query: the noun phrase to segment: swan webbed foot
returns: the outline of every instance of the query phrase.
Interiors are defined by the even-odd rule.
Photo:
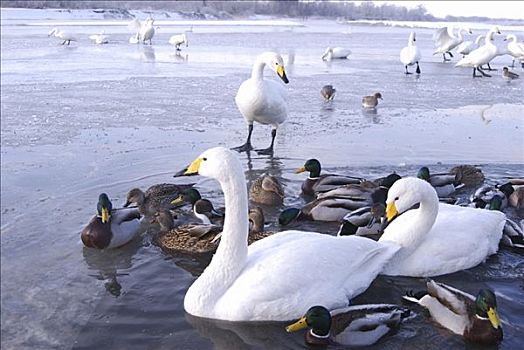
[[[488,66],[487,70],[490,71],[495,71],[498,69],[492,69],[489,63],[486,65]]]
[[[255,151],[260,155],[273,155],[273,147],[271,146],[265,149],[256,149]]]
[[[417,63],[416,73],[418,74],[422,73],[421,72],[418,62]]]
[[[478,77],[482,77],[482,75],[476,75],[476,71],[478,68],[473,67],[473,78]]]
[[[409,72],[406,64],[405,69],[405,73],[406,75],[411,74],[413,74]]]
[[[488,74],[483,71],[482,69],[478,68],[477,69],[482,75],[482,76],[486,77],[490,77],[492,76]]]
[[[234,147],[230,149],[240,152],[248,152],[252,150],[253,150],[253,148],[250,142],[246,142],[246,143],[240,146]]]

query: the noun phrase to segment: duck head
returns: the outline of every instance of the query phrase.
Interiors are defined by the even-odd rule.
[[[294,332],[308,327],[312,329],[309,331],[311,337],[318,338],[327,338],[330,332],[332,320],[330,312],[326,308],[322,306],[313,306],[307,311],[305,315],[296,322],[286,327],[286,332]]]
[[[179,196],[172,201],[171,202],[172,205],[179,205],[183,203],[189,202],[189,203],[193,204],[200,199],[201,199],[201,196],[198,190],[194,188],[187,188],[189,189],[184,189],[179,195]]]
[[[308,159],[304,165],[296,170],[295,169],[295,174],[298,174],[307,171],[310,173],[309,177],[312,178],[317,178],[320,176],[321,168],[320,162],[316,159]]]
[[[496,297],[492,290],[486,289],[481,289],[478,294],[475,301],[475,312],[478,317],[490,319],[489,320],[493,328],[497,329],[501,327],[501,323],[496,310],[497,306]]]
[[[428,167],[424,166],[425,167],[421,167],[418,172],[417,175],[418,178],[429,182],[430,178],[430,172]]]
[[[380,99],[383,100],[382,96],[380,92],[375,93],[374,95],[376,99]]]
[[[152,222],[153,223],[156,221],[159,225],[162,232],[168,231],[174,228],[174,220],[172,215],[170,211],[168,210],[162,210],[160,211],[159,211],[154,214],[154,218]]]
[[[264,228],[264,224],[265,220],[264,216],[263,211],[260,207],[256,207],[249,210],[250,231],[257,232],[263,232]]]
[[[286,226],[288,225],[292,222],[298,219],[301,213],[301,210],[297,208],[290,208],[283,210],[280,214],[278,219],[279,225]]]
[[[112,204],[108,197],[107,193],[103,193],[99,195],[99,198],[97,208],[98,216],[101,217],[102,223],[106,223],[110,221],[109,220],[111,213],[112,208]]]

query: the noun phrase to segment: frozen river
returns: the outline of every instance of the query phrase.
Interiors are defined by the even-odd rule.
[[[265,171],[279,177],[285,185],[285,206],[303,204],[299,187],[304,176],[292,174],[308,158],[319,158],[327,170],[374,178],[392,171],[413,176],[422,164],[437,172],[463,163],[480,165],[489,183],[499,183],[508,177],[524,176],[524,110],[522,81],[504,82],[500,68],[511,63],[509,55],[495,58],[493,78],[472,79],[470,70],[441,63],[441,56],[431,56],[433,29],[417,29],[417,44],[422,48],[421,76],[405,76],[397,54],[406,44],[411,28],[347,25],[326,21],[305,21],[303,26],[193,26],[188,46],[178,56],[167,42],[171,35],[190,28],[160,25],[151,47],[127,43],[131,34],[125,26],[70,26],[62,28],[77,35],[80,41],[64,47],[46,35],[56,25],[21,26],[22,21],[5,21],[3,17],[1,55],[1,343],[7,349],[89,348],[136,349],[279,349],[304,348],[302,334],[287,335],[282,324],[235,324],[191,318],[182,310],[185,291],[208,263],[188,256],[168,256],[152,243],[149,234],[116,251],[102,252],[84,249],[78,233],[94,213],[99,193],[106,192],[117,206],[124,203],[127,190],[163,182],[185,182],[171,176],[204,150],[217,145],[236,146],[244,142],[247,129],[233,99],[240,83],[250,76],[251,65],[258,54],[271,49],[283,54],[288,76],[289,117],[278,133],[274,157],[241,154],[249,182]],[[524,261],[519,253],[505,249],[478,267],[437,279],[474,294],[484,286],[496,290],[505,337],[499,349],[516,349],[524,342]],[[464,347],[462,339],[436,327],[419,311],[417,316],[375,347],[436,349]],[[405,290],[422,288],[423,279],[379,277],[354,303],[398,303]],[[325,63],[319,57],[329,45],[350,47],[352,54],[348,60]],[[360,97],[380,91],[384,98],[375,115],[361,112]],[[224,202],[216,182],[201,179],[197,187],[217,205]],[[270,129],[255,124],[253,143],[260,148],[270,142]],[[327,83],[338,89],[333,106],[323,104],[318,90]],[[86,38],[104,29],[111,36],[109,45],[95,46]],[[333,234],[338,226],[307,223],[303,227]],[[277,210],[266,213],[266,219],[275,225]]]

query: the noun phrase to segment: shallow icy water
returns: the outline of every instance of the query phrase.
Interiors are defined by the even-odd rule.
[[[127,190],[163,182],[196,180],[171,177],[203,150],[217,145],[234,146],[243,143],[247,130],[233,100],[239,84],[249,76],[253,58],[266,49],[283,53],[289,78],[289,119],[279,130],[274,158],[241,155],[248,181],[266,171],[279,177],[285,185],[286,206],[303,204],[299,188],[304,176],[292,174],[309,157],[319,158],[327,170],[373,177],[394,171],[413,175],[422,164],[439,172],[459,163],[480,164],[490,184],[524,174],[524,130],[521,80],[507,83],[500,78],[500,67],[511,63],[507,56],[496,58],[494,77],[472,80],[471,71],[440,63],[439,57],[430,57],[432,30],[417,29],[417,41],[423,50],[422,76],[405,76],[397,55],[410,33],[408,28],[344,26],[325,21],[312,21],[300,28],[194,28],[189,47],[178,57],[167,43],[168,37],[184,28],[161,27],[150,48],[126,43],[130,33],[120,27],[105,28],[115,42],[100,48],[89,43],[86,36],[100,31],[100,27],[67,27],[83,39],[67,48],[45,36],[51,27],[2,26],[1,127],[1,266],[2,348],[66,348],[235,349],[304,348],[302,334],[286,334],[282,324],[235,324],[191,318],[183,312],[183,298],[186,290],[208,261],[187,256],[166,256],[146,235],[117,251],[101,252],[83,248],[78,233],[93,214],[99,192],[107,192],[115,204],[123,204]],[[513,349],[523,342],[524,306],[524,262],[520,254],[506,249],[476,268],[437,278],[473,294],[486,285],[495,290],[506,337],[498,348]],[[441,348],[464,347],[463,340],[433,325],[419,308],[417,316],[375,347]],[[398,303],[405,290],[422,288],[423,279],[381,277],[353,303]],[[325,63],[318,58],[327,45],[349,46],[353,52],[348,61]],[[361,112],[360,97],[379,90],[385,96],[376,115]],[[224,203],[220,190],[215,182],[197,178],[200,191],[217,204]],[[339,90],[332,107],[320,101],[319,88],[329,82]],[[266,146],[269,142],[269,128],[255,125],[254,146]],[[308,223],[300,227],[333,234],[338,226]],[[268,210],[265,218],[275,227],[276,210]]]

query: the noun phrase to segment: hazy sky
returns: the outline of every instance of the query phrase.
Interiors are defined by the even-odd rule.
[[[428,11],[428,12],[436,17],[445,17],[446,15],[467,16],[481,16],[493,18],[499,18],[524,19],[524,1],[374,1],[374,3],[390,3],[412,8],[422,4]]]

